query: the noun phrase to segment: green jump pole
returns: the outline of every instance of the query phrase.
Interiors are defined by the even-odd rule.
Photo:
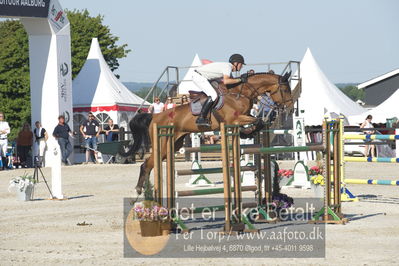
[[[201,195],[218,194],[224,193],[224,188],[207,188],[205,189],[192,190],[182,191],[178,191],[177,194],[178,197],[197,196]],[[257,186],[243,186],[242,189],[242,191],[255,191],[257,190]],[[231,188],[231,191],[234,191],[234,188]]]
[[[272,147],[252,148],[245,148],[241,149],[243,155],[244,154],[272,154],[276,153],[295,152],[318,151],[325,151],[325,149],[324,145],[316,145],[312,146],[308,146],[288,147]]]
[[[202,145],[199,147],[188,147],[182,148],[179,150],[180,154],[186,153],[203,152],[221,152],[221,145],[217,144],[214,144],[210,145]],[[256,148],[261,147],[260,145],[256,144],[246,144],[248,145],[243,144],[245,145],[240,145],[240,147],[245,148]],[[229,150],[232,149],[232,145],[229,145]]]
[[[176,171],[177,175],[182,176],[187,175],[206,174],[223,173],[223,168],[205,168],[201,169],[190,169],[178,170]],[[253,166],[242,166],[241,169],[242,173],[244,171],[256,171],[257,169],[257,167]],[[233,170],[233,168],[229,168],[232,170]]]

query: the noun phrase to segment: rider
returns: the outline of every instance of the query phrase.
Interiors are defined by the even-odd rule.
[[[208,97],[206,101],[203,105],[200,115],[196,121],[197,125],[202,126],[210,126],[210,122],[207,117],[210,110],[211,110],[213,103],[217,97],[217,93],[208,80],[223,78],[223,82],[225,85],[234,84],[246,81],[244,75],[240,78],[232,78],[231,74],[234,72],[240,71],[243,65],[245,65],[244,58],[241,54],[232,54],[229,60],[229,63],[225,62],[216,62],[197,67],[193,72],[192,79],[193,81],[201,91],[205,93]]]

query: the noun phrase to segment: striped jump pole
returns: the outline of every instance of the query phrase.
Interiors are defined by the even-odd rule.
[[[395,129],[395,135],[370,134],[365,135],[345,134],[344,136],[344,128],[341,120],[340,125],[341,136],[342,136],[340,145],[341,145],[342,154],[343,156],[344,145],[347,144],[343,141],[346,139],[371,140],[395,140],[397,149],[396,150],[396,158],[384,157],[357,157],[341,156],[340,165],[340,171],[342,176],[344,177],[344,172],[345,162],[361,162],[384,163],[399,163],[399,129]],[[384,185],[399,186],[399,181],[397,180],[366,179],[351,179],[343,178],[343,184],[354,184],[377,185]],[[344,185],[343,190],[347,190]]]
[[[399,163],[399,158],[381,157],[351,157],[345,156],[344,159],[345,162],[372,162],[377,163],[375,162],[386,163]]]
[[[369,140],[399,140],[399,135],[385,135],[381,134],[363,135],[350,134],[346,134],[345,136],[344,134],[344,139],[350,139]]]
[[[384,185],[399,186],[399,181],[397,180],[389,180],[371,179],[346,179],[343,181],[347,184],[358,184],[377,185]]]

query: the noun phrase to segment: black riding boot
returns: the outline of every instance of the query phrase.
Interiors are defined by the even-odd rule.
[[[199,116],[196,121],[197,125],[200,126],[204,126],[208,127],[210,126],[210,122],[208,118],[208,114],[212,107],[213,103],[212,99],[209,95],[208,97],[204,104],[203,104],[201,112]]]

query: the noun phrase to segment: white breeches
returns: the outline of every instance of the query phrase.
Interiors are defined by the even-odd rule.
[[[203,92],[207,95],[211,97],[213,101],[215,101],[217,97],[217,93],[207,79],[198,73],[194,71],[192,75],[192,80],[197,87]]]
[[[8,140],[6,139],[2,140],[0,140],[0,152],[2,157],[6,157],[7,150],[8,144]]]

